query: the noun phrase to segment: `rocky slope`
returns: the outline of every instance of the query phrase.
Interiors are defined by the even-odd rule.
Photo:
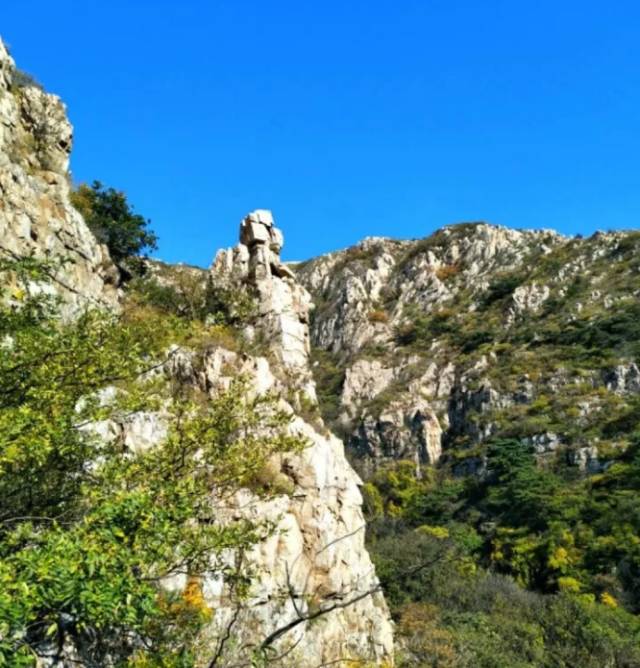
[[[70,187],[68,167],[72,141],[72,128],[66,116],[65,107],[58,97],[46,93],[16,69],[14,62],[0,40],[0,257],[34,255],[42,259],[48,258],[58,265],[51,268],[55,289],[64,297],[70,313],[90,303],[114,307],[117,303],[117,288],[118,274],[105,247],[97,243],[81,216],[71,205],[69,199]]]
[[[249,503],[249,492],[241,494],[237,506],[277,522],[279,528],[274,538],[256,549],[254,557],[262,576],[236,623],[238,637],[250,645],[256,636],[264,637],[300,617],[322,609],[336,608],[315,625],[311,621],[298,625],[279,645],[281,652],[292,648],[287,665],[308,665],[333,662],[348,659],[380,661],[391,658],[392,644],[391,624],[382,594],[376,591],[377,583],[374,568],[364,546],[364,522],[359,479],[345,458],[342,442],[324,428],[318,419],[313,425],[298,416],[291,425],[292,431],[303,434],[310,445],[299,455],[287,457],[275,464],[274,475],[282,477],[293,493],[264,502]],[[289,399],[282,406],[293,414],[302,405],[316,404],[315,389],[309,366],[308,314],[311,298],[280,259],[283,237],[268,211],[259,210],[242,220],[239,245],[219,252],[211,269],[213,284],[251,291],[257,301],[257,315],[244,334],[250,339],[259,335],[266,341],[270,362],[264,357],[244,359],[218,351],[211,360],[208,382],[214,387],[235,374],[249,373],[257,392],[275,391]],[[224,629],[234,616],[234,608],[225,606],[226,595],[224,583],[210,582],[205,589]]]
[[[201,584],[206,605],[215,612],[208,633],[207,652],[220,655],[220,665],[245,665],[261,641],[291,626],[273,646],[275,655],[284,657],[274,665],[309,666],[354,660],[378,663],[392,660],[393,644],[391,619],[370,558],[364,546],[365,530],[359,479],[345,457],[343,443],[325,428],[316,410],[315,385],[309,366],[308,294],[278,257],[284,239],[268,211],[253,212],[242,221],[238,246],[218,252],[210,271],[211,284],[217,288],[246,294],[255,300],[256,311],[241,333],[247,344],[261,338],[264,355],[250,355],[217,345],[207,347],[201,354],[187,348],[175,348],[163,371],[169,379],[191,385],[212,396],[239,377],[247,379],[251,395],[275,394],[280,397],[279,408],[293,417],[288,431],[305,439],[307,446],[300,453],[274,458],[265,474],[275,492],[265,499],[248,490],[240,490],[235,497],[220,504],[229,518],[245,517],[274,523],[275,531],[268,540],[256,546],[244,559],[256,573],[247,598],[240,601],[233,596],[233,582],[206,576]],[[133,413],[120,423],[108,422],[92,426],[106,439],[118,439],[134,452],[152,447],[166,436],[170,407],[163,411]],[[207,280],[197,269],[162,265],[154,261],[147,266],[154,280],[176,285],[186,272],[195,280]],[[169,588],[181,592],[188,585],[186,576],[164,583]],[[303,405],[308,418],[298,416]],[[230,565],[237,555],[229,554]]]
[[[359,467],[367,472],[386,459],[413,459],[418,465],[443,461],[460,474],[483,472],[484,446],[489,438],[508,435],[528,439],[541,457],[563,457],[580,468],[595,472],[606,466],[607,454],[625,446],[625,435],[615,426],[633,407],[638,390],[638,297],[640,293],[640,233],[598,233],[588,239],[563,237],[551,231],[520,231],[480,223],[450,226],[414,242],[372,237],[349,249],[313,259],[296,267],[297,276],[310,292],[316,305],[311,327],[316,373],[325,416],[345,437]]]
[[[487,442],[499,436],[513,436],[531,443],[541,463],[559,460],[589,475],[604,471],[613,455],[626,447],[640,399],[640,233],[601,233],[587,239],[563,237],[551,231],[518,231],[480,223],[451,226],[417,242],[372,237],[349,249],[289,267],[280,260],[283,237],[268,211],[258,209],[241,221],[239,245],[219,252],[209,272],[150,263],[149,276],[166,286],[179,275],[186,308],[201,308],[187,298],[207,284],[236,298],[231,310],[249,308],[235,346],[214,341],[198,354],[187,348],[176,348],[163,371],[170,380],[193,385],[212,396],[239,374],[248,378],[252,394],[276,393],[280,408],[292,416],[291,432],[305,436],[309,447],[273,461],[267,474],[276,492],[267,499],[241,489],[226,508],[230,516],[269,518],[277,531],[248,556],[258,576],[241,606],[231,594],[232,584],[221,578],[203,580],[203,595],[213,613],[208,650],[221,648],[227,665],[246,664],[258,641],[283,631],[274,644],[284,666],[313,666],[350,659],[381,664],[393,656],[392,626],[365,543],[360,480],[345,457],[343,443],[333,433],[342,434],[356,464],[366,475],[386,460],[413,460],[419,477],[425,465],[443,465],[459,476],[485,474]],[[92,303],[118,309],[117,270],[69,202],[68,163],[72,134],[62,102],[25,80],[0,42],[0,250],[9,257],[33,255],[67,262],[53,270],[55,287],[71,314]],[[130,450],[148,449],[165,436],[169,411],[140,411],[118,422],[91,425],[106,439],[118,438]],[[187,583],[179,579],[164,584],[180,591]]]
[[[267,357],[236,352],[221,345],[210,345],[202,355],[176,347],[163,371],[170,380],[193,385],[212,395],[240,374],[248,379],[250,393],[280,395],[280,408],[291,416],[290,432],[303,436],[308,445],[302,452],[273,461],[267,474],[278,492],[264,499],[247,490],[240,491],[227,508],[230,517],[255,517],[274,523],[274,535],[246,558],[258,578],[241,604],[231,596],[232,584],[222,579],[208,579],[202,585],[207,604],[214,611],[206,655],[221,654],[217,665],[249,660],[258,643],[284,627],[284,632],[271,646],[281,658],[275,665],[308,666],[351,659],[379,663],[392,658],[392,625],[371,561],[365,547],[360,480],[344,457],[343,443],[324,427],[317,411],[314,382],[309,365],[308,294],[278,257],[284,239],[267,211],[257,211],[242,221],[240,245],[219,253],[211,272],[211,283],[220,289],[233,290],[255,304],[256,313],[243,333],[247,341],[259,339]],[[10,258],[33,256],[52,261],[53,288],[63,298],[67,316],[94,305],[119,309],[118,274],[104,246],[98,244],[79,213],[70,206],[68,164],[73,134],[61,100],[44,92],[20,71],[0,42],[0,250]],[[170,407],[162,411],[136,412],[117,422],[88,425],[106,440],[116,439],[132,451],[148,449],[166,436]],[[207,280],[206,273],[184,267],[180,276],[192,287]],[[176,272],[156,263],[150,263],[150,276]],[[82,649],[68,648],[67,659],[82,662]],[[170,581],[165,586],[181,590],[187,581]],[[104,388],[105,401],[115,389]]]

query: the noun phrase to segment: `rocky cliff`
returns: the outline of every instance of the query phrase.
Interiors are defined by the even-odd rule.
[[[392,623],[370,558],[364,545],[365,529],[359,479],[345,457],[343,443],[328,431],[313,408],[316,404],[315,387],[309,364],[310,353],[308,323],[310,296],[280,259],[283,236],[267,210],[257,210],[242,220],[238,246],[219,251],[209,273],[213,287],[246,294],[255,301],[255,311],[241,333],[249,343],[261,339],[264,355],[248,355],[213,345],[199,355],[186,348],[176,348],[164,370],[168,378],[192,385],[212,396],[239,377],[247,378],[251,395],[279,395],[279,408],[293,418],[288,428],[291,434],[303,437],[307,445],[300,453],[274,458],[265,474],[274,489],[282,490],[264,499],[245,489],[223,504],[229,518],[258,518],[274,523],[274,534],[243,557],[256,574],[247,597],[239,601],[233,594],[234,584],[221,577],[205,577],[202,586],[205,601],[214,613],[208,635],[207,652],[220,654],[221,665],[234,665],[249,661],[259,642],[275,634],[274,655],[281,656],[274,665],[306,666],[353,661],[370,661],[377,665],[393,659]],[[168,412],[138,412],[120,423],[110,422],[95,426],[105,439],[119,438],[131,450],[149,449],[165,437]],[[187,585],[186,576],[165,583],[167,587],[181,592]],[[306,419],[297,414],[304,405]],[[238,556],[229,554],[229,564]]]
[[[307,439],[309,445],[301,454],[288,456],[275,463],[274,475],[280,476],[292,492],[265,502],[249,503],[249,492],[241,494],[237,505],[276,522],[279,528],[272,539],[256,548],[253,558],[261,573],[260,583],[251,591],[251,600],[243,607],[235,627],[238,639],[250,646],[256,637],[266,637],[294,621],[324,608],[333,610],[314,623],[312,619],[296,626],[279,644],[280,650],[288,653],[287,665],[307,666],[349,659],[379,661],[392,659],[392,630],[384,598],[377,588],[376,574],[364,545],[364,522],[358,477],[346,460],[342,442],[316,420],[313,425],[297,415],[290,428]],[[216,352],[208,363],[208,381],[213,388],[235,374],[249,374],[258,392],[274,391],[290,399],[281,403],[292,414],[300,403],[315,404],[315,389],[309,366],[309,343],[308,320],[310,296],[280,259],[283,236],[268,211],[258,210],[248,215],[240,225],[240,243],[234,248],[218,252],[210,273],[214,283],[252,292],[257,302],[257,316],[245,335],[250,338],[260,335],[266,342],[271,361],[264,357],[243,359],[233,354]],[[225,604],[227,593],[223,582],[208,582],[205,591],[223,629],[234,619],[235,609]]]
[[[550,231],[520,231],[481,223],[450,226],[416,242],[370,237],[354,247],[297,265],[297,276],[310,292],[317,306],[310,326],[316,372],[325,415],[346,439],[362,470],[368,471],[387,459],[413,459],[418,467],[442,461],[460,474],[483,472],[483,444],[495,436],[516,436],[530,441],[540,457],[562,456],[581,468],[596,472],[606,465],[607,454],[624,446],[625,440],[609,422],[631,410],[636,387],[637,333],[640,235],[636,232],[598,233],[589,238],[567,238]]]
[[[72,128],[67,118],[65,107],[58,97],[47,93],[17,69],[4,45],[0,40],[0,254],[5,257],[30,255],[54,261],[51,272],[55,289],[64,298],[70,312],[82,308],[88,303],[116,307],[118,273],[110,259],[106,248],[97,242],[80,215],[70,204],[69,157],[72,145]]]
[[[276,632],[272,646],[281,657],[276,665],[307,666],[351,660],[381,662],[392,659],[392,626],[373,566],[365,547],[360,481],[345,458],[342,442],[326,429],[317,415],[314,381],[309,366],[309,295],[278,257],[284,240],[268,211],[257,210],[242,221],[239,246],[219,253],[210,273],[213,286],[246,294],[257,310],[242,336],[264,342],[265,356],[241,354],[214,344],[200,357],[186,347],[173,350],[163,372],[174,382],[190,384],[212,395],[240,375],[248,379],[250,393],[280,395],[279,408],[291,417],[290,432],[303,437],[308,447],[272,462],[267,473],[279,492],[265,499],[243,489],[228,505],[229,517],[248,516],[274,523],[272,538],[258,546],[245,558],[257,577],[241,603],[231,595],[233,584],[221,579],[204,580],[203,593],[213,614],[206,656],[220,652],[218,666],[249,660],[258,643]],[[33,256],[51,261],[53,288],[63,299],[67,316],[91,305],[119,309],[118,275],[105,247],[98,244],[79,213],[70,205],[69,157],[73,133],[60,99],[41,90],[30,78],[18,71],[4,46],[0,42],[0,251],[12,258]],[[88,425],[105,440],[117,439],[127,448],[136,452],[152,447],[167,435],[170,406],[161,411],[138,411],[121,420]],[[82,651],[70,647],[64,656],[82,662]],[[180,590],[187,583],[173,580],[165,585]],[[296,414],[303,409],[315,418],[306,420]],[[103,388],[106,399],[117,390]],[[193,280],[206,277],[193,269]]]

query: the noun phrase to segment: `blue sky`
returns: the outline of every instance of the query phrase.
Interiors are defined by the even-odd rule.
[[[285,234],[285,258],[302,259],[352,244],[368,234],[418,238],[452,222],[483,220],[516,227],[552,227],[569,234],[640,226],[640,2],[450,0],[342,1],[212,0],[5,1],[0,4],[0,33],[20,65],[65,99],[76,131],[72,167],[76,181],[97,179],[126,191],[139,212],[149,217],[160,236],[160,258],[208,266],[216,249],[236,242],[238,220],[252,208],[271,208]]]

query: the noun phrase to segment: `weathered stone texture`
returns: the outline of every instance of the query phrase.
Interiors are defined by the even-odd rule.
[[[65,260],[66,264],[54,272],[53,288],[64,298],[67,312],[75,312],[91,304],[115,308],[117,304],[117,271],[110,259],[106,247],[98,243],[81,216],[70,204],[69,156],[72,144],[72,128],[66,116],[65,106],[57,96],[47,94],[35,86],[18,86],[14,84],[15,64],[4,46],[0,41],[0,255],[7,257],[36,256],[54,261]]]

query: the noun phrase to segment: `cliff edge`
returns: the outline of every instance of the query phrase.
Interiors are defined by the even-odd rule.
[[[0,41],[0,258],[32,256],[53,261],[52,276],[54,289],[65,300],[67,312],[74,312],[90,304],[114,308],[117,304],[118,273],[105,246],[98,243],[81,216],[72,206],[69,199],[70,192],[69,161],[73,135],[64,104],[57,96],[45,93],[36,83],[17,69],[4,44]]]

